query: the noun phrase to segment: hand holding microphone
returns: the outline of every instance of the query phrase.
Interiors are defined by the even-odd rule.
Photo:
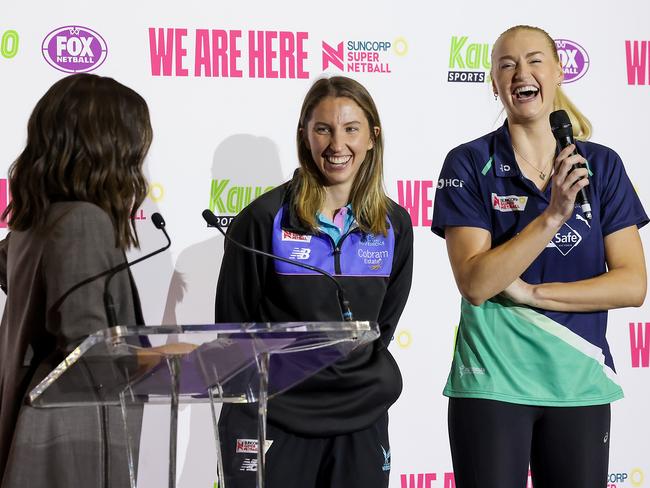
[[[591,221],[592,211],[586,187],[589,183],[587,170],[584,158],[578,154],[575,147],[571,123],[568,114],[563,110],[558,110],[551,113],[549,118],[551,129],[556,140],[559,152],[557,160],[569,163],[556,166],[554,181],[564,192],[572,195],[571,214],[575,203],[579,205],[586,219]],[[573,149],[566,149],[572,145]]]

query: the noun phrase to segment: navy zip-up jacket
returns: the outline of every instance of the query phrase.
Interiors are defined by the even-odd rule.
[[[229,234],[233,239],[257,249],[318,266],[335,275],[345,289],[355,320],[376,321],[380,326],[381,338],[313,376],[290,390],[269,400],[268,420],[288,432],[305,436],[324,437],[357,431],[368,427],[384,414],[401,393],[402,381],[398,367],[387,348],[407,300],[411,284],[413,260],[413,234],[411,221],[407,211],[391,200],[388,217],[390,227],[388,236],[366,234],[355,226],[336,245],[328,234],[312,232],[302,226],[292,210],[290,181],[257,198],[234,219],[229,228]],[[227,242],[217,288],[215,311],[216,322],[257,322],[342,321],[334,284],[322,275],[245,251]]]

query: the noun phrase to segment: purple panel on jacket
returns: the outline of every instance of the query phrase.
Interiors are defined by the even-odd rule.
[[[366,234],[357,228],[348,233],[340,242],[340,253],[339,258],[340,272],[336,273],[336,261],[335,244],[329,236],[323,233],[315,234],[300,234],[282,229],[281,225],[284,208],[281,208],[274,220],[273,237],[272,241],[274,254],[299,262],[321,268],[331,274],[350,276],[389,276],[392,268],[395,241],[393,229],[389,228],[387,236]],[[275,267],[277,274],[307,275],[318,274],[309,270],[276,260]]]

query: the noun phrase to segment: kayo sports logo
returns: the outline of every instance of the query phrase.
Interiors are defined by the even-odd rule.
[[[447,82],[480,83],[488,82],[491,65],[490,53],[491,49],[489,43],[468,43],[468,36],[452,36],[450,50],[448,78]]]
[[[568,83],[576,81],[583,77],[588,70],[590,61],[586,50],[579,44],[573,41],[565,39],[556,39],[555,42],[558,53],[564,74],[563,82]]]
[[[42,52],[45,60],[54,68],[67,73],[88,72],[97,68],[105,61],[107,54],[107,45],[103,38],[96,32],[88,28],[79,26],[64,26],[56,29],[47,35],[42,44]]]
[[[249,186],[231,185],[230,179],[212,179],[211,184],[209,207],[210,211],[216,214],[222,227],[228,227],[236,214],[253,200],[262,194],[274,188],[274,186]]]

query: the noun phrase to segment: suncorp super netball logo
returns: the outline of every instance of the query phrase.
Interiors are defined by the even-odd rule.
[[[627,471],[616,471],[608,474],[606,488],[636,488],[644,486],[644,471],[640,468],[637,467]]]
[[[576,81],[583,77],[588,70],[590,61],[586,50],[579,44],[573,41],[566,39],[556,39],[555,42],[564,73],[563,83],[568,83]]]
[[[92,71],[98,67],[105,61],[107,54],[107,45],[103,38],[95,31],[86,27],[71,25],[58,28],[47,35],[42,44],[42,52],[45,59],[52,67],[64,72],[71,73]]]
[[[404,38],[398,38],[392,41],[386,40],[349,40],[331,44],[324,41],[322,43],[322,71],[326,70],[332,66],[340,71],[352,73],[371,73],[388,74],[392,72],[391,65],[391,55],[406,56],[409,46]]]

